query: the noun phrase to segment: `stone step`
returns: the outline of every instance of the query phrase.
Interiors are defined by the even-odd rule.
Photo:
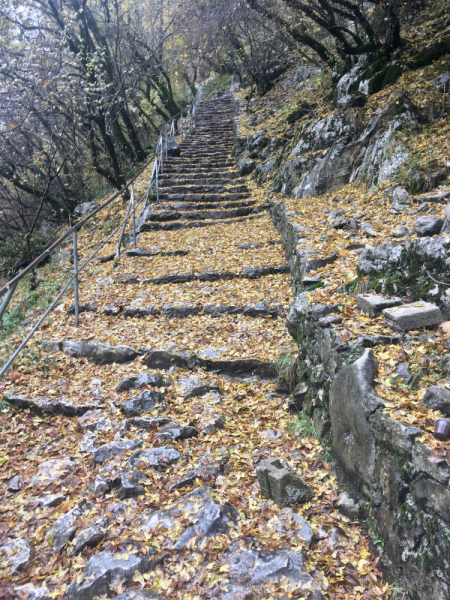
[[[205,185],[189,186],[182,185],[178,186],[172,186],[164,193],[173,194],[220,194],[249,193],[249,188],[245,185],[224,187],[224,186]]]
[[[165,161],[163,169],[163,174],[167,170],[174,169],[178,169],[180,168],[186,170],[186,172],[197,169],[205,169],[212,170],[217,169],[234,168],[235,164],[231,161],[223,160],[205,160],[197,161],[190,163],[186,163],[186,161],[177,161],[173,159],[169,161]]]
[[[204,194],[182,193],[177,194],[159,193],[160,201],[195,202],[195,203],[216,202],[222,202],[242,200],[249,198],[249,193],[234,193],[212,194]]]
[[[241,177],[239,171],[228,171],[217,169],[217,170],[193,167],[189,169],[177,168],[179,169],[169,168],[165,169],[163,174],[159,175],[159,180],[166,179],[177,176],[181,178],[194,177],[198,177],[201,179],[205,178],[209,179],[212,178],[233,179]]]
[[[218,272],[210,270],[206,270],[200,273],[181,273],[165,275],[149,279],[140,279],[135,275],[121,275],[114,279],[114,283],[126,285],[145,284],[160,285],[181,283],[185,283],[195,281],[209,282],[220,281],[225,281],[237,279],[257,279],[271,275],[277,275],[290,272],[287,264],[279,266],[253,267],[244,268],[241,273],[231,272]]]
[[[257,203],[257,200],[244,200],[240,201],[221,203],[198,203],[178,202],[173,204],[167,203],[160,203],[155,206],[169,210],[173,210],[182,212],[192,210],[207,210],[239,208],[253,206]]]
[[[230,211],[227,213],[231,216],[233,212],[244,211],[249,211],[249,216],[246,215],[227,219],[225,217],[217,215],[217,218],[212,217],[210,212],[206,218],[199,211],[197,220],[189,221],[178,219],[170,220],[168,218],[168,222],[146,222],[141,225],[139,232],[160,231],[174,231],[183,229],[198,228],[216,225],[218,221],[221,221],[224,225],[243,221],[261,216],[259,213],[269,210],[263,205],[254,208],[244,209],[238,209],[235,211]],[[185,219],[187,215],[183,214],[182,217]]]
[[[229,210],[219,210],[215,209],[211,210],[198,210],[190,212],[182,212],[174,210],[156,211],[149,214],[145,223],[141,226],[141,230],[149,222],[169,222],[185,220],[190,221],[197,221],[210,219],[213,220],[219,220],[251,215],[252,214],[257,214],[261,212],[269,210],[270,205],[258,205],[260,206],[241,207]]]
[[[81,342],[69,340],[64,342],[50,340],[43,343],[43,348],[53,353],[59,351],[75,358],[85,358],[89,361],[99,365],[120,364],[126,364],[131,362],[138,356],[145,356],[144,363],[150,369],[168,370],[174,367],[191,370],[201,368],[240,377],[254,375],[258,375],[263,378],[271,378],[276,377],[276,370],[272,363],[250,358],[242,359],[220,359],[226,349],[210,347],[198,354],[194,354],[188,350],[156,349],[148,351],[144,349],[140,350],[125,346],[109,346],[101,343],[91,342]],[[10,394],[7,400],[17,408],[33,408],[37,403],[27,397],[20,397]],[[56,414],[65,414],[62,402],[59,401]],[[70,416],[77,416],[87,411],[70,412]],[[34,410],[38,414],[46,414],[45,410]]]
[[[145,317],[161,315],[170,318],[186,318],[197,315],[206,315],[217,318],[227,315],[242,315],[253,318],[269,317],[276,318],[282,314],[285,310],[280,306],[271,306],[264,302],[245,306],[227,305],[216,305],[212,304],[202,305],[179,305],[166,304],[159,308],[152,306],[137,306],[131,305],[127,307],[119,306],[114,306],[115,310],[111,312],[111,306],[102,307],[95,304],[85,305],[80,305],[79,309],[80,313],[89,312],[98,313],[117,317],[121,316],[128,317]],[[74,314],[72,306],[67,313],[70,315]]]
[[[205,185],[210,186],[236,185],[244,185],[247,181],[244,179],[239,179],[239,173],[237,178],[220,178],[212,177],[203,179],[199,177],[192,178],[164,178],[159,180],[159,186],[160,188],[183,186],[196,186]]]
[[[215,158],[222,159],[230,154],[226,151],[212,152],[207,150],[203,151],[198,151],[192,150],[194,151],[186,151],[182,154],[184,158],[196,158],[203,157],[211,159]]]

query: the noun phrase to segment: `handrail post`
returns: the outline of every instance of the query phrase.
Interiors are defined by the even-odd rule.
[[[131,183],[131,194],[132,212],[132,216],[133,236],[133,245],[135,249],[136,247],[136,229],[135,212],[134,191],[133,185]]]
[[[155,171],[156,191],[157,201],[159,204],[159,180],[158,176],[159,172],[158,158],[156,156],[155,161],[156,168]]]
[[[165,159],[167,159],[168,155],[168,147],[167,130],[167,121],[165,124]]]
[[[77,229],[75,228],[73,232],[73,246],[74,268],[74,293],[75,315],[75,326],[78,327],[79,325],[79,293],[78,268],[77,245]]]
[[[118,259],[120,256],[120,250],[126,227],[126,226],[130,212],[131,206],[131,199],[128,205],[127,211],[123,225],[116,252],[115,259]]]
[[[11,286],[11,287],[5,296],[0,306],[0,320],[3,316],[4,312],[5,312],[8,305],[17,286],[17,283]]]

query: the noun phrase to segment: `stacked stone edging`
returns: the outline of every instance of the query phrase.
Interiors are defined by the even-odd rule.
[[[271,213],[274,225],[281,235],[286,256],[290,268],[295,299],[287,318],[287,327],[299,348],[295,376],[297,384],[289,405],[310,415],[320,438],[331,437],[335,456],[359,506],[359,518],[367,521],[372,538],[377,540],[383,564],[402,578],[413,598],[419,600],[442,600],[450,598],[450,466],[444,461],[429,460],[430,448],[418,441],[423,431],[392,419],[384,412],[384,404],[373,389],[373,381],[377,366],[371,347],[399,342],[394,332],[392,337],[380,335],[360,335],[344,345],[333,333],[333,329],[320,327],[319,319],[338,310],[338,305],[320,305],[310,300],[300,284],[308,269],[308,259],[297,255],[298,227],[290,222],[285,205],[273,202]]]

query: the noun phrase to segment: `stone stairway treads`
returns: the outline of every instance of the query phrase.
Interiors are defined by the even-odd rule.
[[[119,297],[117,293],[117,288],[114,282],[104,285],[99,289],[92,288],[83,292],[81,302],[82,311],[101,312],[118,316],[143,316],[161,313],[164,308],[173,306],[194,307],[202,313],[218,316],[225,314],[242,314],[247,306],[246,314],[253,316],[264,316],[264,309],[272,313],[284,314],[290,303],[291,297],[290,277],[288,273],[279,275],[269,275],[260,279],[242,279],[237,286],[235,280],[230,280],[207,282],[196,280],[179,285],[175,283],[162,286],[147,285],[138,291],[134,286],[123,286]],[[68,307],[69,314],[73,314],[73,306]],[[261,307],[252,312],[252,308]]]
[[[275,359],[294,350],[283,317],[290,302],[291,278],[279,237],[271,225],[264,196],[238,175],[230,156],[234,128],[230,95],[199,104],[195,127],[181,144],[181,157],[166,159],[160,182],[160,204],[152,198],[144,231],[138,235],[137,249],[127,244],[118,261],[92,263],[80,274],[80,327],[74,328],[73,289],[69,292],[2,382],[2,394],[11,407],[0,426],[3,535],[0,547],[2,574],[14,599],[63,597],[73,600],[116,597],[120,600],[191,600],[304,597],[321,600],[333,577],[361,580],[361,563],[365,574],[379,575],[360,528],[336,510],[337,482],[317,440],[306,436],[300,440],[290,433],[284,399],[274,393]],[[258,461],[269,458],[279,471],[294,473],[309,492],[302,505],[280,506],[262,495],[256,473]],[[79,240],[81,257],[91,249],[92,231],[82,231]],[[136,192],[144,189],[149,170],[136,183]],[[104,256],[115,254],[115,241],[102,250]],[[125,215],[125,203],[110,210],[116,210]]]
[[[173,344],[182,349],[199,355],[210,348],[220,349],[220,361],[252,358],[264,362],[270,361],[277,356],[279,347],[286,346],[289,342],[289,336],[282,319],[274,319],[269,316],[258,318],[241,314],[237,315],[227,314],[217,317],[209,315],[193,315],[186,319],[179,320],[153,314],[150,319],[128,319],[105,315],[101,313],[82,313],[76,338],[70,338],[72,330],[70,325],[61,325],[50,337],[48,331],[40,335],[42,342],[51,339],[53,343],[63,343],[72,339],[78,343],[86,341],[90,336],[90,331],[94,328],[96,336],[87,343],[100,344],[107,340],[110,347],[122,347],[129,348],[141,356],[155,348],[166,348]],[[124,356],[124,362],[130,362],[134,358],[130,350],[130,357]],[[44,345],[52,352],[60,349],[55,345],[51,347]],[[57,351],[52,360],[58,361],[60,357]],[[63,368],[67,363],[65,358],[59,368]],[[109,351],[110,361],[114,361],[114,356]],[[79,352],[75,346],[73,355]],[[97,353],[92,352],[93,361]],[[72,351],[68,346],[67,353]]]

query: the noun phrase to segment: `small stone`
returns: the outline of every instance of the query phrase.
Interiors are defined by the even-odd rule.
[[[30,583],[20,586],[16,585],[14,590],[16,595],[15,600],[46,600],[49,596],[49,591],[47,587],[38,587]]]
[[[307,484],[291,469],[284,466],[278,458],[269,458],[259,462],[256,471],[259,484],[263,495],[270,499],[274,500],[278,505],[285,506],[291,504],[303,503],[314,497],[314,490]]]
[[[243,249],[260,248],[260,244],[256,242],[246,242],[248,243],[243,243],[236,246],[239,249]]]
[[[368,314],[372,317],[378,317],[384,309],[401,305],[402,303],[401,298],[386,298],[383,296],[372,294],[359,294],[357,297],[357,308],[363,312]]]
[[[152,590],[144,589],[136,590],[128,591],[115,597],[114,600],[167,600],[163,596]]]
[[[98,440],[97,436],[92,432],[88,431],[82,439],[81,443],[78,448],[78,451],[84,453],[88,453],[93,451],[95,447]]]
[[[198,478],[206,484],[216,481],[225,470],[225,466],[223,460],[217,461],[210,452],[206,452],[195,464],[193,468],[187,470],[185,474],[175,479],[171,484],[169,488],[170,493],[171,491],[193,484]],[[227,466],[230,463],[226,463]]]
[[[149,450],[138,450],[133,453],[127,463],[127,469],[130,469],[150,466],[156,468],[165,468],[177,461],[182,456],[179,452],[173,448],[162,446]]]
[[[429,208],[429,204],[427,202],[423,202],[417,209],[417,213],[423,213],[427,212]]]
[[[137,439],[130,440],[121,442],[114,442],[103,445],[93,451],[92,455],[95,461],[95,462],[102,463],[108,459],[113,456],[120,456],[125,453],[142,445],[144,441]]]
[[[161,427],[172,422],[170,417],[133,417],[127,421],[127,424],[131,425],[139,429],[147,429],[153,427]]]
[[[42,463],[38,467],[38,473],[32,476],[30,481],[32,484],[43,485],[47,486],[51,483],[55,483],[67,476],[69,473],[75,469],[77,465],[77,461],[72,458],[66,458],[62,459],[51,459]]]
[[[302,279],[302,282],[303,286],[308,287],[321,283],[324,280],[320,277],[306,277]]]
[[[124,313],[124,317],[142,317],[154,315],[160,314],[158,313],[161,312],[152,305],[144,307],[128,306],[130,307],[125,308]]]
[[[409,383],[410,388],[413,390],[417,389],[421,380],[422,380],[424,375],[423,370],[419,368],[419,369],[414,372],[411,377]]]
[[[440,233],[444,223],[442,219],[439,218],[432,215],[426,215],[418,218],[415,224],[415,231],[419,237],[433,236]]]
[[[195,355],[194,355],[187,351],[182,351],[176,352],[169,349],[166,350],[162,349],[154,349],[149,352],[144,361],[148,368],[165,369],[169,369],[174,366],[185,369],[193,368],[195,365]]]
[[[73,540],[73,547],[71,553],[73,555],[79,553],[87,546],[93,547],[100,543],[106,536],[108,531],[107,526],[107,519],[101,519],[100,522],[80,532]]]
[[[224,563],[229,566],[227,573],[228,582],[222,585],[221,591],[213,597],[217,600],[241,600],[254,597],[270,597],[266,594],[262,595],[254,595],[254,588],[267,583],[279,586],[283,583],[300,590],[308,590],[307,594],[308,600],[324,600],[313,579],[306,571],[303,559],[302,553],[290,549],[264,550],[252,541],[238,539],[230,547],[223,557]]]
[[[81,431],[85,432],[88,431],[106,431],[112,427],[112,423],[110,419],[104,417],[100,411],[96,410],[91,410],[86,412],[83,416],[78,419],[77,423]]]
[[[89,501],[83,500],[80,504],[57,519],[47,532],[46,539],[55,552],[59,552],[73,536],[76,530],[76,523],[80,516],[93,508],[93,504]]]
[[[446,73],[441,73],[440,75],[435,78],[432,82],[432,83],[441,93],[445,93],[449,92],[450,88],[450,76]]]
[[[111,486],[111,482],[102,477],[97,475],[94,480],[89,486],[87,491],[94,496],[99,496],[103,495],[108,492]]]
[[[105,551],[95,555],[90,558],[83,572],[82,582],[69,585],[66,592],[68,600],[93,600],[93,598],[106,594],[110,591],[110,584],[115,580],[121,580],[126,584],[132,579],[136,572],[141,573],[146,573],[153,569],[163,559],[159,556],[154,558],[155,552],[152,547],[147,547],[148,551],[146,555],[139,553],[135,554],[127,553],[126,558],[121,554],[115,554],[108,551]]]
[[[217,384],[210,384],[202,381],[197,377],[193,375],[184,378],[179,379],[178,382],[183,391],[183,396],[185,400],[193,397],[202,396],[207,393],[211,391],[219,391],[220,389]]]
[[[339,499],[337,503],[337,507],[339,511],[350,519],[355,520],[359,518],[360,509],[360,505],[356,503],[352,498],[350,498],[346,492],[340,493]]]
[[[442,355],[440,361],[439,360],[440,366],[440,367],[444,375],[449,376],[450,374],[450,354],[448,353],[447,353]]]
[[[17,492],[21,490],[24,485],[24,483],[21,476],[17,475],[16,475],[8,481],[8,491],[13,492]]]
[[[211,498],[211,488],[205,486],[196,489],[180,498],[172,508],[165,510],[151,511],[141,520],[141,528],[145,531],[158,529],[160,533],[168,529],[172,529],[177,532],[177,538],[172,541],[174,548],[179,551],[186,547],[192,539],[197,538],[197,540],[205,539],[226,533],[231,523],[237,521],[239,515],[236,509],[227,504],[221,505]],[[186,526],[180,531],[176,527],[180,514],[184,514],[186,518],[183,522]]]
[[[322,317],[318,319],[318,323],[320,328],[325,328],[342,323],[342,318],[334,315],[330,315],[328,316]]]
[[[261,437],[262,439],[271,440],[277,440],[281,438],[282,438],[282,433],[279,431],[274,429],[270,429],[261,433]]]
[[[3,558],[2,562],[6,562],[8,567],[15,573],[25,570],[29,565],[33,556],[31,545],[25,540],[18,538],[16,539],[8,538],[5,544],[0,547],[0,554],[3,554]]]
[[[77,357],[85,357],[89,360],[97,364],[106,365],[115,363],[119,364],[131,362],[138,356],[138,352],[134,349],[126,345],[110,346],[102,343],[98,344],[91,342],[85,342],[67,341],[62,343],[62,351],[70,356]]]
[[[385,309],[382,312],[385,318],[386,323],[393,329],[401,331],[405,331],[417,329],[424,327],[429,327],[440,324],[443,320],[440,309],[434,304],[421,301],[413,304]]]
[[[365,222],[361,223],[361,230],[363,230],[366,234],[367,235],[371,237],[376,237],[378,234],[372,225],[368,223],[363,223]]]
[[[118,393],[119,392],[135,389],[139,389],[148,386],[161,388],[169,384],[163,376],[159,374],[153,374],[143,373],[138,375],[125,378],[118,385],[116,389]]]
[[[127,250],[126,255],[130,257],[148,257],[153,256],[159,252],[151,252],[145,249],[139,248],[134,248],[128,251]]]
[[[113,480],[112,485],[113,489],[117,489],[117,496],[123,500],[145,494],[145,489],[138,484],[142,481],[144,482],[148,480],[148,478],[144,473],[134,470],[136,471],[122,472]]]
[[[212,414],[209,416],[200,418],[198,423],[198,427],[200,435],[204,436],[208,436],[213,434],[224,426],[226,419],[225,415],[217,414]]]
[[[404,363],[399,363],[396,368],[393,378],[395,382],[399,381],[407,385],[409,383],[411,375],[409,368],[409,363],[407,362],[402,362]]]
[[[393,196],[392,212],[395,214],[399,214],[407,211],[410,207],[410,195],[407,190],[399,186],[394,189]]]
[[[337,229],[342,229],[346,227],[349,223],[348,219],[344,217],[340,217],[333,219],[330,224],[331,227]]]
[[[162,413],[165,409],[164,397],[161,392],[145,390],[133,398],[122,403],[120,408],[126,417],[138,416],[147,412],[152,412],[156,410]]]
[[[414,229],[410,227],[404,225],[400,225],[400,226],[393,230],[391,234],[394,237],[399,238],[403,237],[410,236],[414,233]]]
[[[198,436],[198,431],[195,427],[191,426],[180,426],[176,423],[174,424],[170,424],[164,427],[161,431],[157,433],[155,437],[160,440],[164,442],[168,442],[187,439]]]
[[[44,496],[37,499],[41,508],[54,507],[58,506],[64,502],[66,498],[64,495],[58,494],[49,494],[51,495]]]
[[[427,388],[424,396],[422,402],[428,410],[432,410],[441,412],[446,417],[450,416],[450,391],[446,387],[436,386],[431,386]]]

